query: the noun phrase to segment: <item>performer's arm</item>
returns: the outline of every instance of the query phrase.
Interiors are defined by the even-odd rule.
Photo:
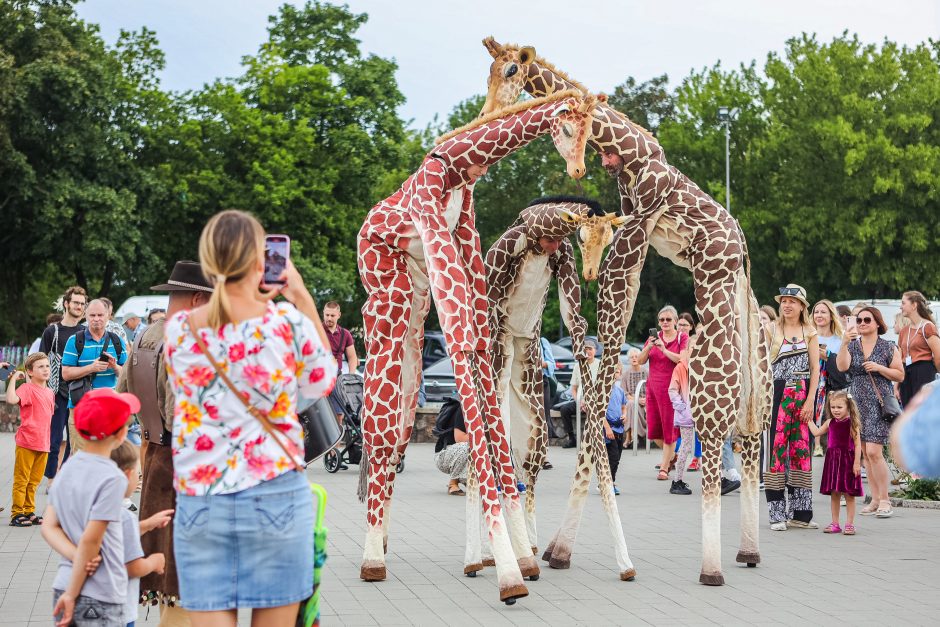
[[[481,340],[488,340],[490,330],[488,316],[488,292],[486,284],[487,273],[484,264],[480,237],[475,224],[475,211],[472,192],[472,186],[468,186],[464,192],[463,204],[454,233],[454,241],[463,266],[467,274],[468,284],[471,294],[469,301],[472,308],[475,322]],[[486,350],[486,344],[477,346],[477,350]]]
[[[514,275],[514,271],[519,257],[526,250],[525,226],[517,226],[506,231],[493,245],[486,254],[485,265],[487,275],[486,284],[488,296],[489,314],[489,326],[491,333],[497,333],[506,314],[504,310],[504,303],[509,294]]]
[[[572,346],[573,352],[576,357],[583,354],[584,340],[587,327],[586,321],[580,313],[580,282],[572,246],[569,240],[565,238],[558,249],[557,275],[561,317],[572,338]]]
[[[470,285],[455,243],[444,218],[442,199],[447,188],[445,166],[437,158],[428,158],[412,178],[408,191],[408,211],[419,232],[424,246],[431,289],[448,346],[451,351],[473,351],[477,349],[477,338],[472,324],[473,314],[470,303]]]

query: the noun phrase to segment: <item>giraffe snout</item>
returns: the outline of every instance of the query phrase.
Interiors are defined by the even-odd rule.
[[[575,179],[579,179],[583,177],[586,172],[586,168],[583,162],[579,164],[573,165],[569,164],[567,168],[567,172],[569,176]]]

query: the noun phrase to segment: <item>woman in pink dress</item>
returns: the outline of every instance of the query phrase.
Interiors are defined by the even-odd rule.
[[[674,446],[677,438],[674,423],[674,412],[668,393],[668,389],[674,368],[688,349],[689,336],[677,330],[678,313],[674,307],[666,306],[661,309],[658,316],[659,330],[655,336],[648,339],[639,356],[640,365],[649,361],[649,374],[647,386],[647,437],[656,443],[663,451],[657,479],[662,480],[669,480],[668,473],[674,460]]]

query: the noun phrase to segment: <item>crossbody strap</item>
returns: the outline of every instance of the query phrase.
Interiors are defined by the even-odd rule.
[[[203,354],[215,370],[217,374],[238,399],[243,403],[249,413],[260,422],[265,430],[279,446],[291,462],[295,469],[302,472],[301,468],[280,438],[274,428],[269,418],[247,400],[246,396],[241,393],[210,353],[205,343],[191,324],[187,322],[191,333]]]

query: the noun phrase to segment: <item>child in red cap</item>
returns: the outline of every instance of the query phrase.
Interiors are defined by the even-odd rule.
[[[124,624],[124,611],[129,578],[124,561],[122,517],[122,503],[129,480],[109,455],[126,439],[130,415],[139,411],[140,403],[133,394],[119,394],[108,387],[89,391],[75,408],[74,419],[76,431],[86,442],[84,448],[63,465],[50,491],[42,533],[48,544],[57,527],[61,529],[76,547],[74,563],[82,566],[74,569],[72,561],[62,557],[53,585],[54,614],[58,625],[68,625],[73,619],[82,624]],[[96,570],[90,566],[101,555]]]
[[[6,393],[6,403],[20,406],[21,424],[15,436],[15,457],[10,526],[27,527],[41,523],[41,518],[36,515],[34,509],[35,492],[42,479],[50,446],[50,428],[55,401],[55,392],[46,385],[50,375],[50,363],[45,353],[36,352],[29,355],[25,362],[25,371],[15,371],[10,378]],[[28,380],[17,389],[16,382],[28,376]]]

